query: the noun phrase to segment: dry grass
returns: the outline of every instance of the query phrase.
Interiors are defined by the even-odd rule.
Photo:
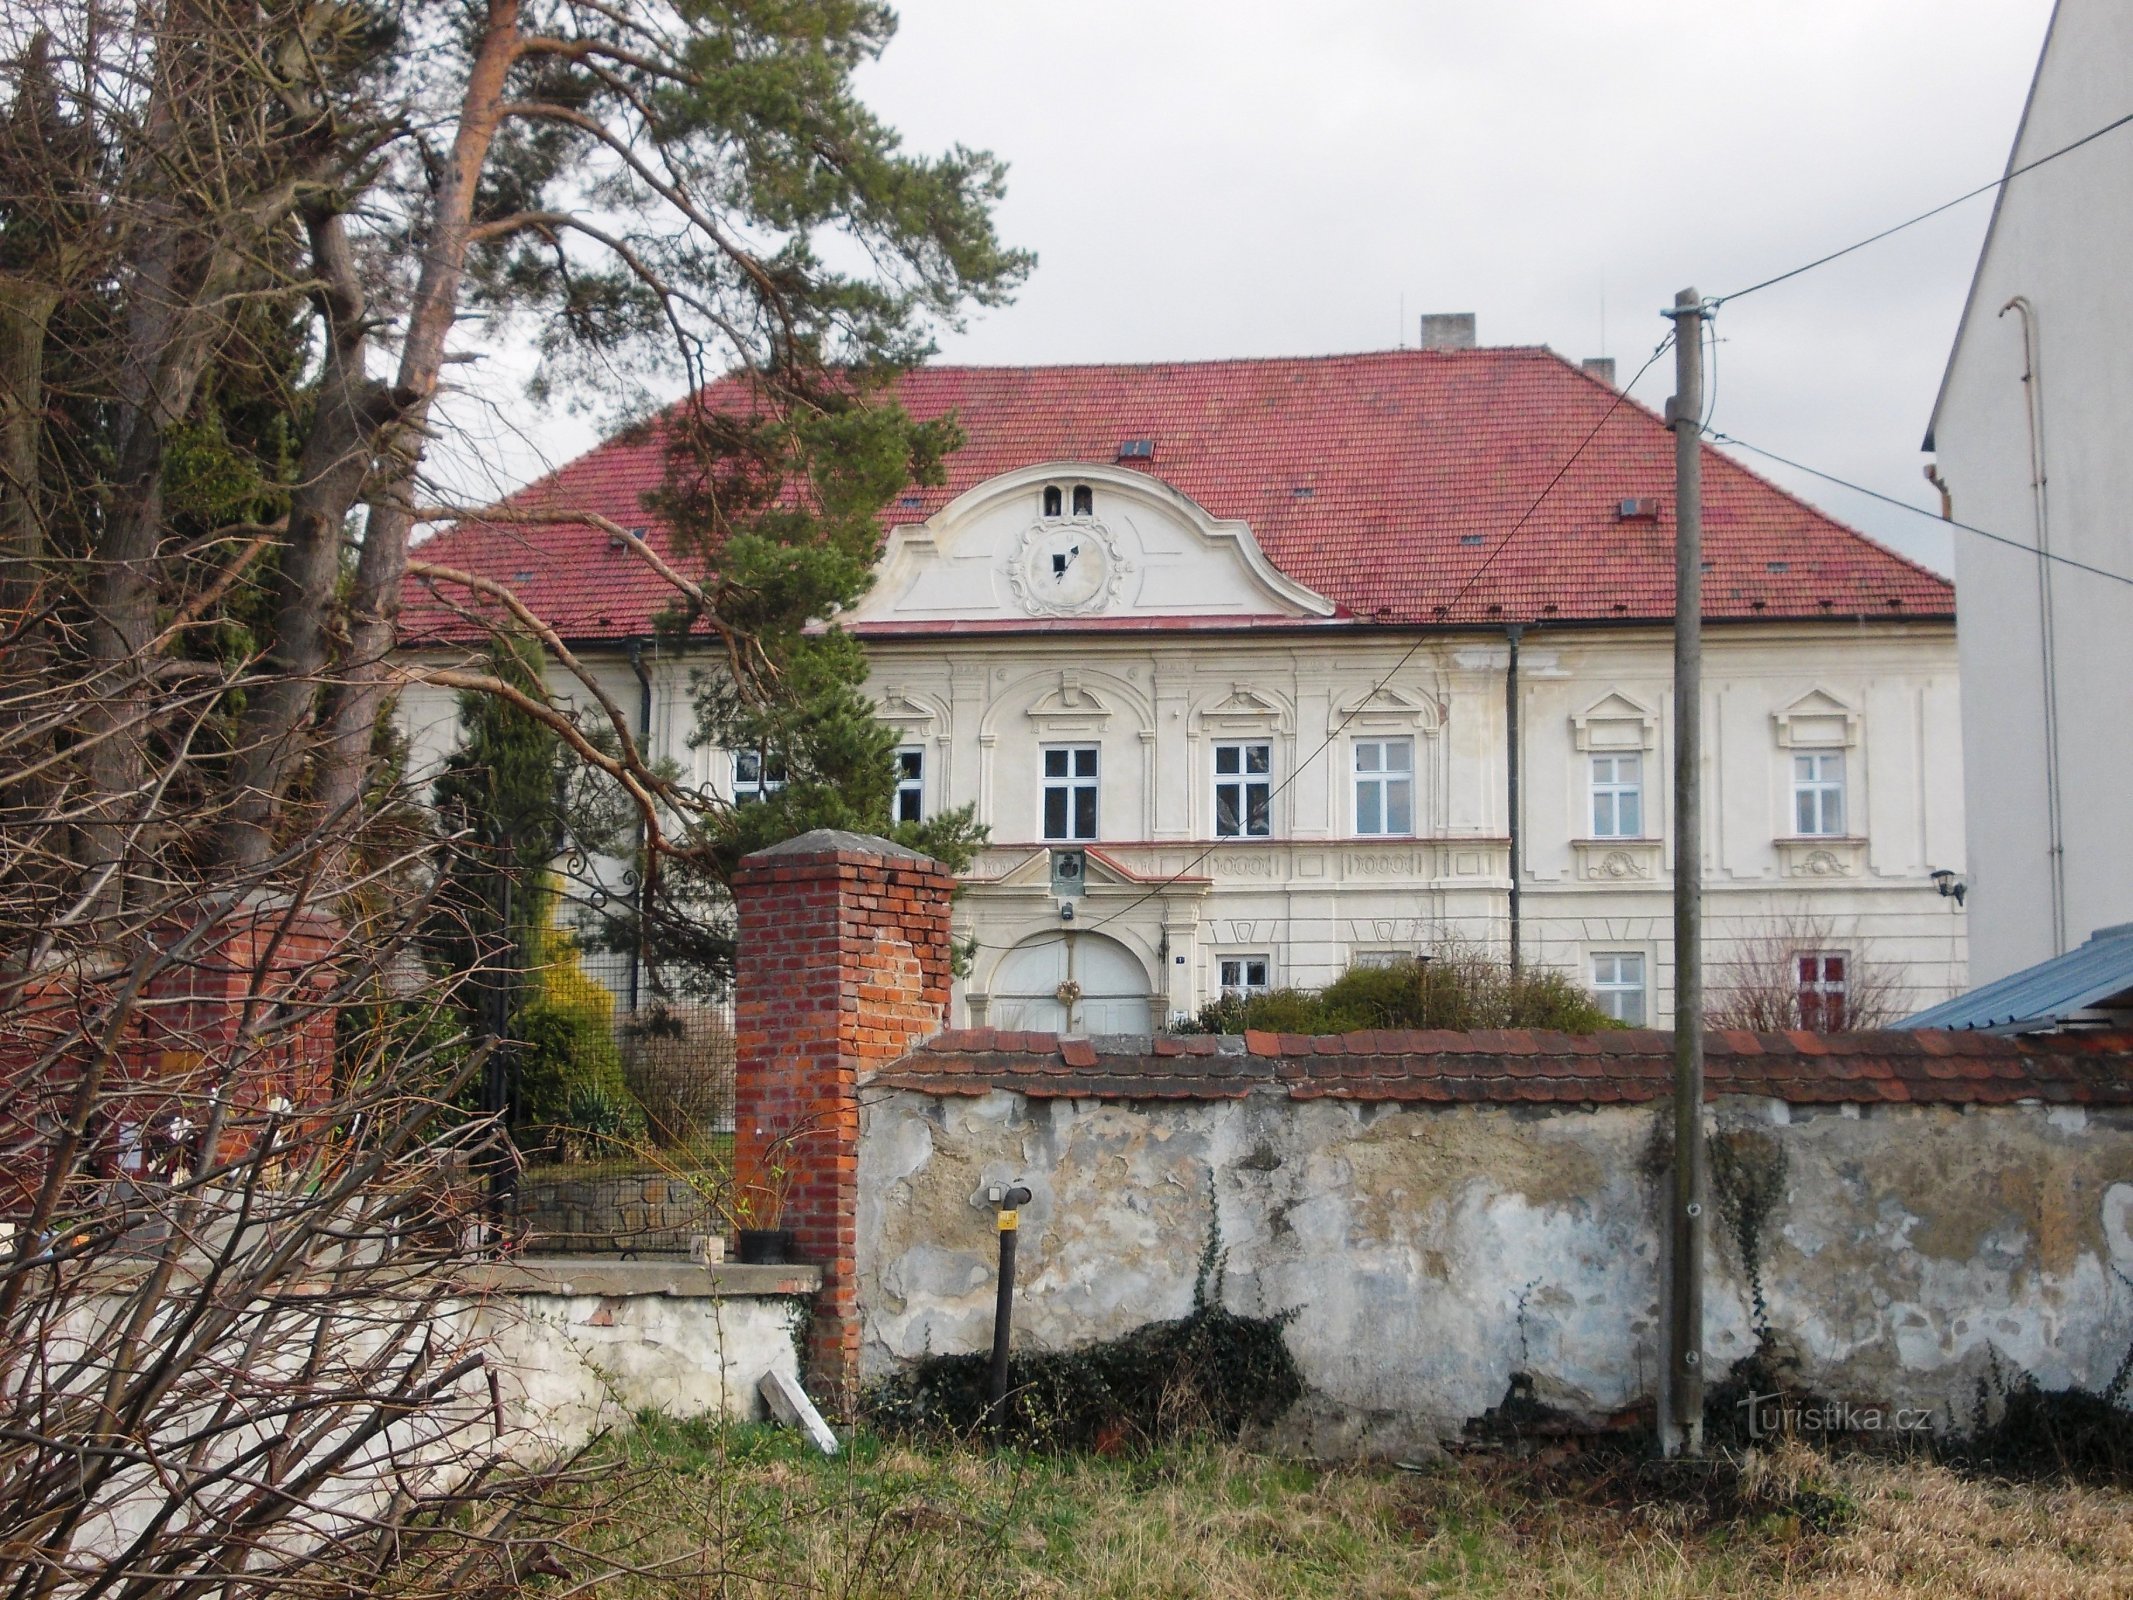
[[[2092,1597],[2133,1595],[2133,1496],[2121,1489],[1976,1480],[1921,1460],[1821,1455],[1794,1445],[1697,1475],[1618,1458],[1544,1468],[1499,1461],[1461,1463],[1420,1474],[1381,1469],[1320,1469],[1207,1445],[1129,1459],[997,1457],[970,1450],[921,1451],[865,1439],[843,1460],[824,1463],[768,1430],[651,1423],[614,1445],[608,1513],[596,1547],[560,1553],[577,1582],[608,1597],[837,1595],[842,1600],[971,1600],[984,1595],[1115,1600],[1280,1596],[1715,1597]]]

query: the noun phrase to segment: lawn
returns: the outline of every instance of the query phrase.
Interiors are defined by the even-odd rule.
[[[2133,1495],[2122,1488],[1975,1478],[1926,1461],[1782,1446],[1699,1469],[1663,1468],[1632,1455],[1587,1453],[1545,1464],[1476,1457],[1423,1470],[1318,1468],[1206,1443],[1119,1457],[1049,1458],[962,1448],[918,1449],[862,1435],[845,1456],[827,1462],[776,1429],[648,1420],[603,1445],[569,1496],[588,1527],[555,1549],[569,1580],[548,1579],[552,1595],[596,1587],[602,1597],[835,1595],[843,1600],[963,1600],[967,1597],[1534,1596],[2096,1597],[2133,1595]]]

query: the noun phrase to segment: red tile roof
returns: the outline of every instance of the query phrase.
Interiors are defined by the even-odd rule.
[[[1673,603],[1672,437],[1653,413],[1611,389],[1545,348],[1485,348],[1210,362],[1044,367],[927,367],[902,380],[902,402],[919,417],[954,411],[967,437],[939,488],[907,490],[889,510],[889,523],[920,523],[957,495],[1002,472],[1051,459],[1112,463],[1125,439],[1153,441],[1148,470],[1220,517],[1246,520],[1276,566],[1358,618],[1392,623],[1669,619]],[[1953,616],[1950,583],[1854,532],[1713,450],[1705,465],[1705,615],[1717,620]],[[633,553],[584,525],[457,526],[420,547],[419,558],[503,579],[568,639],[619,638],[641,633],[673,594]],[[529,512],[594,511],[666,541],[642,499],[663,480],[662,436],[658,423],[611,441],[523,491],[510,503]],[[467,632],[420,584],[410,584],[402,628],[408,643]],[[1618,503],[1636,497],[1659,502],[1656,520],[1619,520]],[[1595,427],[1600,431],[1551,489],[1549,483]]]
[[[1276,1092],[1293,1099],[1334,1098],[1376,1102],[1605,1104],[1650,1102],[1671,1094],[1671,1034],[1632,1030],[1580,1036],[1541,1031],[1382,1031],[1320,1036],[1276,1034],[1084,1039],[986,1029],[946,1031],[868,1078],[869,1085],[939,1095],[981,1095],[1001,1089],[1036,1098],[1219,1100]],[[1748,1095],[1804,1104],[1860,1103],[2133,1105],[2133,1035],[2055,1035],[2013,1040],[1979,1033],[1914,1030],[1843,1034],[1711,1032],[1706,1041],[1707,1096]]]

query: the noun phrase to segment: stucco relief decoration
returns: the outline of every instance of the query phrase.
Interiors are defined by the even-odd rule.
[[[1859,743],[1860,714],[1829,690],[1816,688],[1773,716],[1780,748],[1842,748]]]
[[[1646,883],[1655,879],[1659,874],[1661,845],[1658,840],[1628,840],[1617,842],[1590,840],[1573,840],[1572,846],[1576,861],[1576,875],[1587,882]]]
[[[1257,691],[1243,683],[1233,683],[1229,693],[1220,700],[1201,708],[1194,716],[1198,726],[1211,735],[1285,732],[1289,722],[1286,705]]]
[[[1781,875],[1790,878],[1819,879],[1848,879],[1860,876],[1865,868],[1865,841],[1853,839],[1837,839],[1821,842],[1796,839],[1778,840]]]
[[[1345,864],[1348,874],[1356,876],[1412,876],[1417,870],[1416,855],[1410,851],[1382,853],[1351,851],[1345,855]]]
[[[877,719],[896,728],[902,738],[913,739],[935,732],[942,719],[935,709],[914,698],[902,687],[891,688],[883,697],[876,708]]]
[[[1435,733],[1442,726],[1443,714],[1438,702],[1425,694],[1411,694],[1386,686],[1381,686],[1347,705],[1336,709],[1338,726],[1354,729],[1414,728],[1426,734]]]
[[[1069,669],[1058,673],[1057,686],[1030,706],[1026,714],[1047,737],[1101,733],[1111,713],[1111,705],[1085,683],[1079,670]]]
[[[1618,691],[1613,691],[1572,718],[1575,745],[1579,751],[1648,750],[1657,746],[1658,715]]]
[[[1030,615],[1080,615],[1104,610],[1117,595],[1122,578],[1132,569],[1120,555],[1114,537],[1102,523],[1085,519],[1067,521],[1040,520],[1025,531],[1004,573],[1016,602]]]

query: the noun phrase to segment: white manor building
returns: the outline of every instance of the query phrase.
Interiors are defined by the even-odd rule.
[[[942,488],[912,489],[893,508],[876,586],[841,622],[868,644],[881,716],[901,733],[905,816],[972,802],[992,834],[956,912],[978,949],[958,1006],[962,1021],[1049,1031],[1140,1032],[1229,989],[1325,984],[1352,965],[1477,946],[1501,955],[1513,933],[1513,838],[1520,862],[1516,936],[1525,961],[1570,972],[1626,1021],[1665,1025],[1671,1012],[1672,437],[1650,413],[1547,350],[1452,348],[1313,359],[1019,369],[930,367],[902,386],[914,414],[954,411],[967,437]],[[1864,983],[1897,1015],[1960,990],[1966,976],[1965,918],[1929,874],[1962,858],[1962,765],[1952,589],[1713,452],[1706,465],[1705,874],[1712,988],[1736,971],[1797,989],[1805,1016],[1839,1022]],[[454,528],[423,554],[505,580],[635,705],[634,657],[646,667],[653,745],[729,796],[765,780],[749,757],[689,746],[688,674],[715,655],[659,656],[649,621],[671,592],[620,542],[584,525]],[[523,492],[516,505],[592,511],[663,537],[643,500],[665,470],[656,433],[606,445]],[[402,633],[412,650],[465,649],[464,622],[415,586]],[[453,732],[447,695],[406,706],[416,745],[434,753]],[[1052,865],[1058,849],[1086,851],[1086,891],[1065,920]]]

